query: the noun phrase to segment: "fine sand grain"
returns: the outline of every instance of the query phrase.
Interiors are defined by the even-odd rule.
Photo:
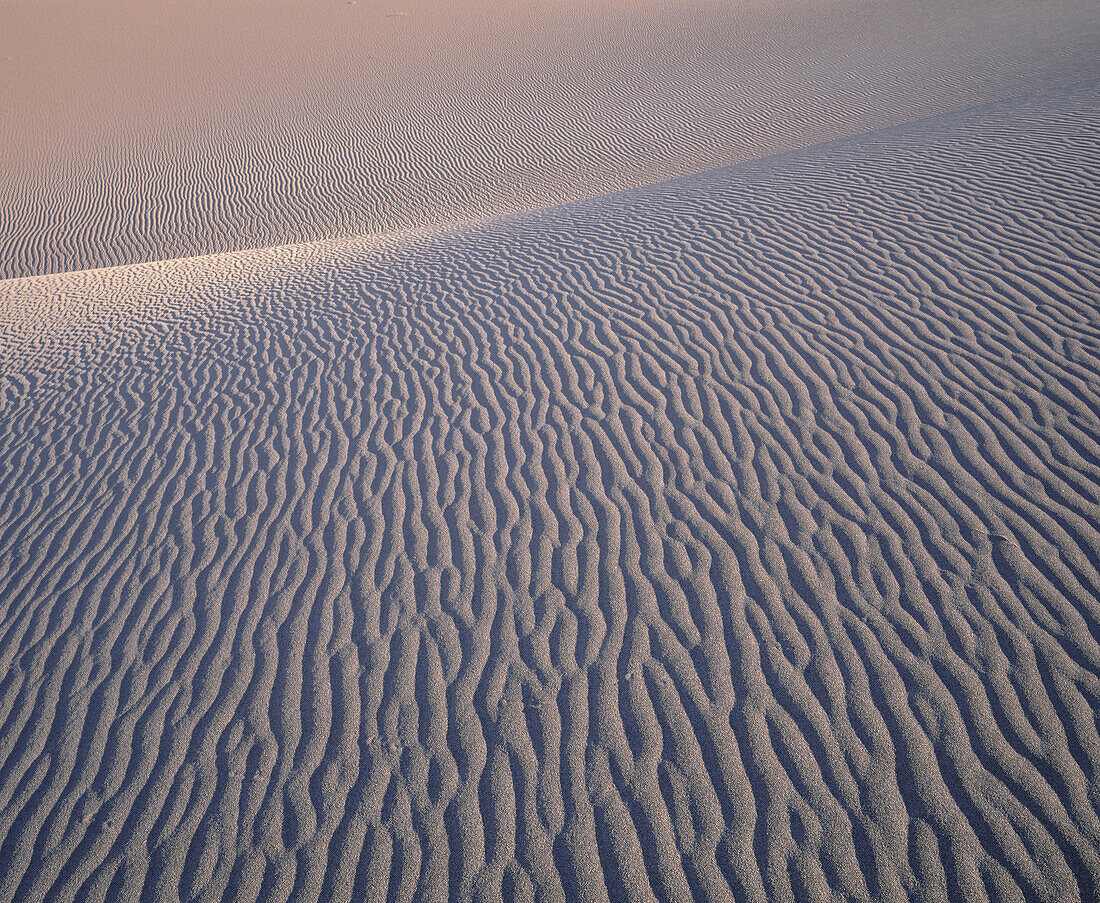
[[[1100,884],[1100,82],[1093,81],[582,203],[389,239],[346,240],[0,282],[0,900],[820,900],[1097,901]]]

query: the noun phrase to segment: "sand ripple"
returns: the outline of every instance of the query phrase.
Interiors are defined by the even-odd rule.
[[[188,0],[79,0],[51,4],[11,1],[0,36],[0,278],[38,275],[446,224],[598,196],[1038,90],[1100,77],[1100,5],[1092,0],[698,0],[694,2],[519,0]]]
[[[354,242],[2,283],[0,354],[0,899],[406,899],[1095,900],[1100,884],[1100,239],[1096,199],[1100,98],[1096,83],[633,192],[380,248]]]

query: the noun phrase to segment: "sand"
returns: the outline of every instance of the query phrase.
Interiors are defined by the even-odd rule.
[[[745,96],[764,119],[686,120],[661,159],[630,156],[707,96],[689,87],[662,120],[636,81],[621,86],[649,128],[616,145],[617,107],[588,123],[607,146],[560,134],[532,158],[533,132],[503,154],[441,119],[395,165],[411,179],[380,207],[372,169],[347,162],[348,219],[337,196],[295,194],[293,154],[232,171],[269,181],[246,210],[212,157],[209,182],[191,177],[189,157],[154,168],[166,180],[148,193],[124,191],[90,163],[84,182],[51,182],[43,135],[76,127],[56,110],[2,139],[21,146],[30,181],[0,179],[8,280],[0,282],[0,900],[1097,901],[1100,890],[1100,77],[1051,85],[1081,67],[1092,15],[1074,4],[1020,5],[988,39],[974,36],[993,8],[913,27],[911,46],[879,23],[904,19],[898,3],[736,7],[786,42],[761,46],[765,60],[801,60],[806,108],[762,82]],[[293,54],[338,46],[339,29],[295,42],[287,28],[309,5],[255,16],[228,36]],[[101,61],[90,69],[89,118],[120,142],[118,73]],[[149,148],[180,149],[134,103],[132,187],[145,184]],[[415,157],[446,133],[487,156],[458,177]],[[334,134],[370,104],[324,128],[307,118],[296,135],[323,137],[306,171],[330,176]],[[209,21],[170,47],[153,27],[147,51],[171,68],[202,43]],[[823,76],[862,39],[866,60],[846,94]],[[672,85],[695,64],[665,48],[643,78]],[[562,6],[540,11],[584,33],[612,9]],[[166,118],[218,108],[195,75]],[[52,159],[60,169],[99,154],[77,128]],[[214,44],[206,77],[243,91]],[[823,63],[795,52],[798,36],[841,49]],[[621,13],[636,25],[670,13],[656,3]],[[192,125],[209,142],[228,141],[213,117]],[[1012,37],[1016,54],[982,55]],[[257,236],[295,241],[249,249]]]
[[[3,0],[0,17],[0,278],[68,271],[431,226],[591,197],[1098,76],[1100,6],[1091,0],[670,0],[242,0]]]
[[[1090,82],[591,201],[383,242],[367,238],[4,282],[0,408],[0,899],[102,899],[1095,900],[1100,879],[1100,236],[1100,82]]]

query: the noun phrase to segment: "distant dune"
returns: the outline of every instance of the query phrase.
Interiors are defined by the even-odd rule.
[[[1092,81],[585,202],[389,239],[353,239],[2,282],[0,309],[0,900],[242,900],[1097,900],[1100,872],[1100,82]]]
[[[1091,0],[715,0],[294,0],[4,0],[0,16],[0,279],[441,225],[600,195],[1099,76],[1100,5]]]

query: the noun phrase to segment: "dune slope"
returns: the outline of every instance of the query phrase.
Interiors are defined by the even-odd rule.
[[[4,0],[0,13],[0,278],[36,275],[439,225],[597,196],[1037,90],[1100,77],[1100,6],[1092,0],[700,0],[281,0],[64,0]]]
[[[1100,884],[1100,272],[1100,83],[1093,82],[614,196],[391,243],[338,242],[0,283],[0,814],[0,899],[308,899],[859,900],[1095,900]]]

